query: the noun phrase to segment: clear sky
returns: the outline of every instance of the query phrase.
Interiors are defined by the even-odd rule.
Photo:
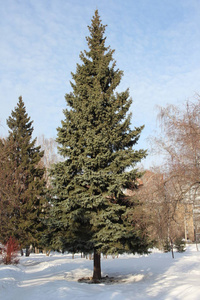
[[[131,107],[132,117],[132,126],[146,125],[139,141],[139,148],[149,148],[147,138],[153,134],[156,127],[157,105],[164,106],[168,103],[178,104],[194,97],[196,93],[200,93],[200,0],[5,0],[0,0],[0,135],[5,136],[7,132],[6,120],[18,102],[18,97],[22,95],[28,114],[34,122],[34,136],[38,136],[43,134],[47,137],[56,137],[56,129],[64,117],[63,110],[66,106],[64,95],[70,91],[71,72],[76,72],[76,64],[79,60],[80,51],[88,48],[85,38],[89,33],[87,26],[91,24],[91,19],[94,14],[95,9],[98,9],[103,23],[108,25],[106,30],[107,42],[115,51],[114,56],[118,68],[125,72],[118,91],[122,91],[129,87],[133,103]],[[150,159],[143,164],[148,166]]]

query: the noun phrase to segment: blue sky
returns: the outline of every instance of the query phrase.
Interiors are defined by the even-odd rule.
[[[108,25],[106,29],[107,43],[115,51],[114,56],[118,68],[125,72],[118,91],[122,91],[129,87],[133,103],[131,107],[132,117],[132,126],[146,125],[139,141],[139,148],[149,148],[147,138],[153,134],[157,126],[157,105],[165,106],[167,103],[180,104],[189,99],[193,99],[196,93],[200,93],[200,0],[78,0],[0,0],[0,116],[0,136],[5,136],[7,132],[6,120],[18,102],[18,97],[22,95],[29,115],[34,122],[34,136],[38,136],[43,134],[47,137],[56,137],[56,130],[64,116],[62,111],[66,106],[64,95],[70,91],[71,72],[76,72],[76,64],[79,60],[80,51],[88,48],[85,38],[89,34],[87,26],[91,24],[91,19],[96,8],[98,9],[103,23]],[[150,164],[150,158],[144,162],[145,167]]]

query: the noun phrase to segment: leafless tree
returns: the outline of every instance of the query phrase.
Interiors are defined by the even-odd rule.
[[[200,234],[200,195],[199,191],[200,183],[200,98],[198,95],[194,102],[187,101],[182,108],[173,105],[169,105],[165,108],[160,107],[158,115],[161,129],[161,136],[154,139],[155,148],[163,155],[163,168],[165,172],[168,184],[167,184],[173,192],[174,196],[175,207],[180,209],[180,203],[184,206],[185,236],[187,239],[187,234],[186,225],[188,217],[188,213],[191,214],[191,207],[192,205],[192,210],[195,233],[195,241],[199,240]]]
[[[142,205],[145,212],[145,216],[148,221],[148,226],[149,234],[153,240],[157,241],[157,243],[160,248],[164,248],[165,244],[168,243],[171,245],[172,254],[173,256],[173,245],[177,238],[181,237],[184,233],[183,224],[181,220],[177,214],[177,208],[179,203],[178,198],[179,195],[176,191],[175,187],[173,186],[173,182],[169,181],[167,175],[159,168],[155,168],[151,171],[147,171],[142,178],[142,183],[139,187],[137,192],[137,196]]]
[[[42,135],[37,138],[37,144],[41,146],[41,150],[44,150],[44,155],[41,161],[43,161],[42,162],[46,169],[45,176],[45,180],[47,184],[47,187],[50,187],[50,185],[49,170],[53,164],[59,161],[61,161],[62,158],[60,156],[57,151],[57,144],[54,138],[47,138],[43,135]]]

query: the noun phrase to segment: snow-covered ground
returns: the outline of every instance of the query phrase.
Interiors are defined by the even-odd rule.
[[[54,253],[48,257],[42,254],[31,254],[30,257],[21,257],[19,265],[15,266],[0,265],[0,299],[5,300],[59,300],[63,299],[74,300],[88,299],[97,300],[102,300],[111,299],[115,300],[142,299],[163,299],[200,300],[200,252],[197,251],[195,245],[189,245],[185,253],[175,253],[175,259],[172,258],[170,253],[162,253],[155,250],[148,256],[130,255],[122,255],[118,258],[102,258],[102,275],[112,277],[118,278],[119,282],[112,284],[94,284],[80,283],[77,280],[83,277],[88,277],[92,276],[93,261],[82,258],[76,254],[73,260],[71,255]]]

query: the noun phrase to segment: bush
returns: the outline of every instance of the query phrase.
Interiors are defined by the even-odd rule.
[[[18,242],[13,238],[11,236],[5,246],[4,245],[0,247],[0,255],[1,257],[0,262],[6,264],[17,264],[19,263],[19,259],[17,258],[18,254],[19,247]]]
[[[175,247],[177,251],[181,253],[185,251],[185,245],[186,243],[184,242],[186,241],[181,238],[177,238],[175,241]]]
[[[171,250],[171,245],[169,240],[167,238],[165,241],[164,239],[163,245],[163,249],[165,253],[172,251]]]

